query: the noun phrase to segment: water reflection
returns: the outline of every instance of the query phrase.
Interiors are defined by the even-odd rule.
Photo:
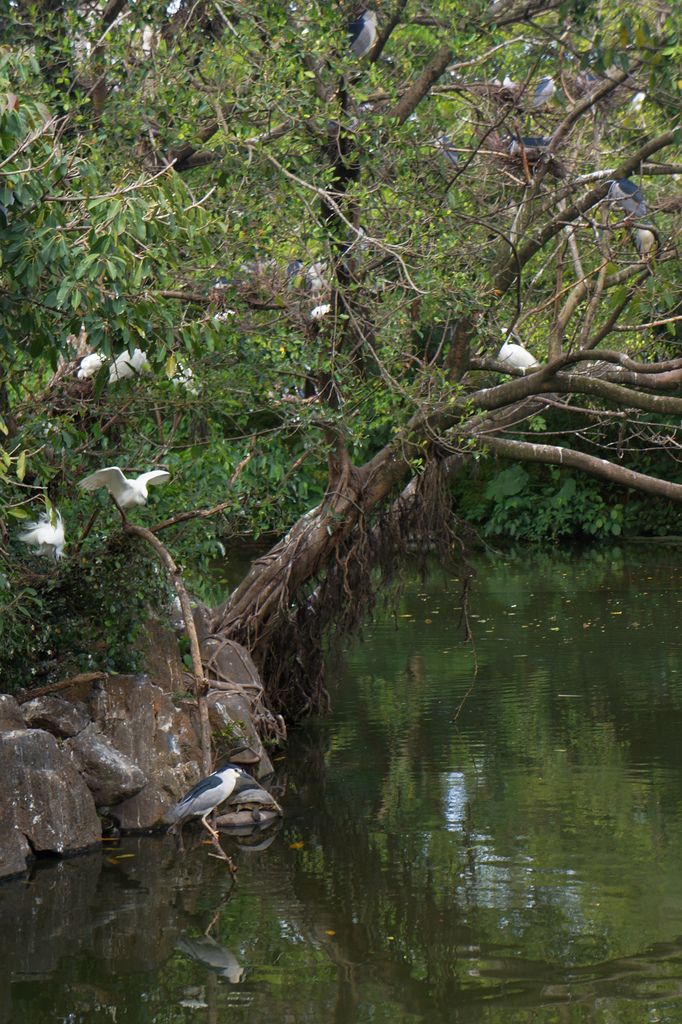
[[[682,839],[678,741],[682,705],[677,566],[667,555],[634,563],[617,555],[600,560],[592,555],[479,561],[474,612],[478,676],[455,724],[455,713],[472,680],[474,657],[457,632],[457,594],[438,581],[408,588],[396,618],[377,621],[335,672],[332,717],[293,731],[285,761],[277,761],[287,820],[266,849],[225,846],[239,868],[235,890],[224,865],[208,857],[201,833],[187,834],[188,855],[179,858],[167,837],[123,839],[100,854],[35,867],[30,879],[0,886],[0,1021],[223,1021],[443,1021],[682,1021]]]

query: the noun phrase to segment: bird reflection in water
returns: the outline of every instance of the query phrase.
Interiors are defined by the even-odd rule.
[[[231,983],[236,985],[244,980],[247,969],[240,965],[238,960],[234,953],[226,947],[220,944],[209,935],[194,937],[183,935],[178,939],[177,947],[187,956]]]

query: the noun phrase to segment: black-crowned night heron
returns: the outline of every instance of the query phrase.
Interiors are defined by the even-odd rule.
[[[539,136],[541,137],[527,137],[513,138],[509,143],[508,151],[511,156],[516,156],[520,155],[522,147],[526,152],[531,151],[546,151],[552,142],[551,137]]]
[[[321,261],[313,264],[309,267],[306,273],[305,284],[306,291],[313,296],[317,296],[329,288],[329,284],[323,275],[327,267],[326,261]]]
[[[79,481],[78,486],[84,490],[90,492],[105,486],[115,499],[121,508],[125,509],[147,504],[148,492],[146,488],[150,485],[157,485],[168,481],[172,477],[168,471],[156,470],[142,474],[135,478],[127,478],[119,467],[113,466],[103,468]]]
[[[629,218],[633,217],[639,220],[647,214],[647,206],[642,193],[636,184],[628,178],[613,180],[607,197],[611,203],[615,203],[625,210]]]
[[[36,554],[50,558],[56,562],[64,556],[65,538],[61,515],[56,509],[49,512],[42,513],[37,523],[26,523],[27,529],[17,537],[20,541],[38,549]]]
[[[533,108],[539,108],[550,103],[556,91],[556,86],[551,76],[546,76],[540,80],[533,93],[531,101]]]
[[[372,48],[377,38],[379,26],[377,14],[373,10],[366,8],[350,24],[348,30],[350,37],[350,47],[351,51],[357,59],[363,58]]]
[[[228,763],[218,770],[200,781],[168,812],[168,819],[182,826],[185,820],[198,816],[204,826],[214,838],[218,839],[218,834],[206,821],[207,816],[228,798],[246,789],[252,789],[258,785],[253,778],[236,764]]]
[[[647,228],[653,226],[646,222],[643,226],[638,228],[635,237],[635,244],[637,251],[640,255],[646,256],[653,250],[656,243],[656,237],[653,231]]]
[[[435,139],[431,143],[443,156],[447,161],[456,167],[459,166],[459,160],[458,153],[449,137],[445,134],[443,134]]]
[[[537,361],[522,345],[505,340],[498,354],[498,360],[518,369],[525,370],[539,365]]]
[[[286,279],[290,280],[299,276],[302,276],[304,269],[304,264],[298,259],[293,259],[287,264],[285,272]]]

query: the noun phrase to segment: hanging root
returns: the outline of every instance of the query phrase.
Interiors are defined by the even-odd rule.
[[[347,637],[359,637],[382,592],[386,595],[384,606],[396,609],[404,584],[407,555],[416,558],[423,579],[437,565],[451,578],[456,577],[462,586],[460,604],[464,612],[473,571],[466,558],[470,543],[469,530],[452,515],[448,483],[441,460],[431,458],[416,482],[391,507],[368,520],[361,518],[356,529],[337,549],[324,574],[299,593],[291,603],[287,620],[267,638],[267,646],[261,647],[260,673],[266,682],[266,700],[273,711],[294,719],[313,714],[325,714],[330,708],[329,696],[324,684],[325,659],[331,650],[339,653]]]

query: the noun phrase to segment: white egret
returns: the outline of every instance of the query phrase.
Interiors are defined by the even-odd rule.
[[[498,354],[498,360],[518,369],[525,370],[539,365],[536,359],[521,345],[507,340],[502,346]]]
[[[119,467],[113,466],[103,468],[79,481],[78,486],[84,490],[90,492],[102,487],[106,486],[121,508],[125,509],[147,504],[148,492],[146,488],[150,485],[157,485],[170,480],[170,473],[162,470],[155,470],[140,475],[136,478],[127,478]]]
[[[95,352],[85,356],[81,361],[77,375],[79,379],[84,380],[96,375],[103,364],[104,359],[99,353]]]
[[[56,562],[64,556],[65,537],[61,514],[56,509],[49,512],[42,513],[37,523],[30,522],[26,524],[27,530],[19,535],[18,539],[22,542],[39,549],[36,554],[51,558]]]
[[[132,355],[127,351],[120,354],[110,368],[109,379],[109,385],[121,379],[132,377],[149,368],[149,364],[147,358],[146,353],[136,347]]]

